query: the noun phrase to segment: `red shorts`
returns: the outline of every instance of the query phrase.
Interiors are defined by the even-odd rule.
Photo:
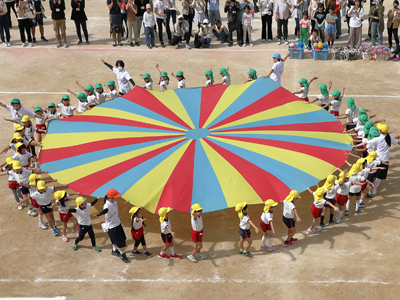
[[[37,203],[37,201],[33,199],[31,199],[31,202],[34,208],[40,208],[40,207]]]
[[[336,194],[336,200],[338,204],[344,206],[346,203],[348,199],[348,197],[349,196],[345,195]]]
[[[45,129],[47,129],[45,124],[36,124],[37,129],[47,130]],[[41,134],[39,133],[44,133],[42,132],[38,132],[40,131],[36,130],[36,133]]]
[[[330,113],[335,116],[338,117],[339,115],[339,111],[332,111],[331,109]]]
[[[193,241],[193,242],[197,243],[195,242],[202,242],[203,234],[203,230],[199,231],[194,231],[192,228],[191,230],[191,237]]]
[[[300,99],[308,103],[309,102],[309,98],[307,97],[306,98],[302,98]]]
[[[59,212],[59,216],[61,221],[65,223],[67,223],[69,220],[73,215],[69,212],[67,214],[63,214]]]
[[[323,209],[319,209],[313,204],[311,208],[311,212],[314,218],[319,218],[321,216],[322,210]]]
[[[366,189],[367,183],[364,181],[359,182],[363,184],[362,187],[362,189],[360,190],[364,191]]]
[[[20,185],[19,185],[17,181],[9,181],[9,188],[11,189],[15,189],[19,188]]]
[[[271,230],[271,225],[269,224],[265,224],[263,220],[260,220],[260,224],[261,228],[263,231],[264,232],[269,231],[267,230]]]
[[[131,228],[131,232],[132,238],[136,240],[140,240],[143,235],[143,227],[142,227],[138,229]]]
[[[96,106],[97,105],[89,105],[90,108],[92,108]]]

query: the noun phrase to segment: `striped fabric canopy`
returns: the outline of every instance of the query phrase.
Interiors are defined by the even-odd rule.
[[[249,204],[261,203],[270,198],[278,202],[285,198],[291,189],[301,192],[331,174],[347,160],[343,150],[352,151],[352,139],[344,133],[341,123],[327,111],[317,106],[307,104],[270,79],[264,77],[242,85],[216,85],[205,88],[187,88],[162,92],[136,87],[126,95],[104,103],[82,114],[68,118],[51,121],[43,143],[43,149],[40,154],[41,169],[46,170],[62,184],[69,184],[70,188],[84,195],[103,196],[109,188],[118,189],[123,198],[154,212],[165,206],[189,213],[192,203],[200,203],[206,213],[235,206],[236,203],[245,201]]]

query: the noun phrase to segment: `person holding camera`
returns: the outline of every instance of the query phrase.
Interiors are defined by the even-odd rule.
[[[192,37],[192,27],[194,16],[194,11],[192,7],[191,6],[193,2],[193,0],[182,0],[182,8],[183,6],[182,14],[184,18],[184,20],[188,21],[189,27],[189,33]]]
[[[220,20],[216,20],[216,24],[213,26],[212,27],[212,31],[214,35],[217,39],[217,41],[221,41],[220,43],[222,44],[226,42],[229,36],[229,32],[227,28],[222,24]]]
[[[205,1],[203,0],[194,0],[191,6],[193,7],[195,12],[194,21],[195,25],[200,29],[201,25],[202,25],[204,20],[207,16],[206,17],[206,12],[207,6]]]
[[[161,44],[161,47],[165,47],[163,40],[163,33],[162,28],[166,26],[165,21],[167,15],[165,14],[167,6],[172,7],[171,3],[168,4],[167,0],[157,0],[154,4],[154,12],[156,15],[156,19],[158,30],[159,36],[159,40]]]
[[[116,47],[118,41],[118,45],[121,46],[123,45],[121,41],[123,25],[123,21],[121,13],[121,2],[118,0],[107,0],[107,5],[109,9],[109,15],[111,23],[111,26],[110,31],[112,35],[113,42],[113,46]]]
[[[66,36],[65,10],[65,1],[63,0],[50,0],[50,8],[52,12],[51,16],[53,21],[53,26],[58,44],[57,43],[57,48],[59,48],[63,45],[64,49],[68,47]],[[60,32],[61,30],[61,34],[60,36]]]
[[[172,45],[177,45],[176,49],[178,49],[181,45],[181,41],[184,40],[186,41],[186,49],[190,50],[191,48],[189,45],[190,38],[189,27],[189,23],[185,20],[184,19],[183,15],[179,15],[178,18],[178,22],[174,24],[175,34],[170,43]]]
[[[392,46],[392,35],[394,35],[395,43],[396,47],[399,43],[398,30],[400,19],[399,5],[399,1],[395,0],[393,3],[393,8],[389,10],[387,17],[388,17],[387,26],[388,35],[389,49],[390,47],[393,53],[394,49]]]
[[[233,0],[227,0],[225,4],[224,11],[227,15],[228,22],[229,36],[229,46],[230,48],[233,44],[233,32],[236,31],[237,38],[237,42],[238,46],[242,46],[241,41],[240,43],[241,35],[241,27],[239,19],[240,5],[237,1]]]
[[[202,48],[204,47],[204,44],[206,44],[207,48],[210,48],[211,46],[212,29],[209,25],[209,21],[208,19],[204,19],[203,22],[203,24],[199,34],[201,46],[199,47]]]

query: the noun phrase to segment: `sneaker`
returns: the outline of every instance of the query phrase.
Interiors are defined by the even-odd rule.
[[[277,250],[277,248],[273,246],[271,247],[267,247],[267,251],[271,252]]]
[[[354,215],[358,215],[362,212],[360,210],[356,210],[354,214]]]
[[[126,42],[130,43],[129,42],[129,38],[127,38]]]
[[[31,215],[32,217],[36,217],[38,214],[39,213],[35,210],[37,209],[33,209]]]
[[[146,251],[144,251],[144,255],[146,255],[148,257],[153,257],[153,256],[150,252]]]
[[[234,44],[230,42],[228,45],[228,47],[232,47],[233,45]]]
[[[142,255],[142,252],[141,252],[137,250],[135,251],[136,250],[132,250],[132,254],[135,255]]]
[[[244,253],[244,249],[240,249],[239,252],[239,254],[243,254]]]
[[[141,43],[137,42],[136,41],[135,46],[140,46],[140,44]]]
[[[268,39],[268,42],[272,42],[272,39]]]
[[[299,41],[299,39],[296,35],[294,39],[295,41]]]
[[[347,216],[349,215],[349,211],[347,210],[346,209],[344,215]]]
[[[368,36],[364,39],[364,41],[368,41],[372,39]]]
[[[246,47],[248,45],[245,43],[244,42],[243,47]]]
[[[11,47],[11,43],[7,43],[7,47]]]
[[[32,43],[36,43],[36,38],[32,38]]]
[[[4,47],[7,47],[7,43],[5,42],[2,43]]]
[[[317,232],[321,231],[321,228],[317,226],[315,226],[314,229],[315,232]]]
[[[252,43],[248,44],[252,47],[254,46]]]
[[[77,250],[77,245],[74,241],[72,249],[75,251]]]
[[[358,206],[361,208],[365,208],[366,206],[367,205],[363,202]]]
[[[374,196],[372,193],[368,192],[367,197],[369,198],[373,198]]]
[[[330,225],[334,225],[336,223],[333,221],[331,221],[327,224]]]
[[[153,48],[149,45],[147,45],[148,49],[152,49]]]
[[[31,43],[27,44],[30,46],[28,47],[32,47],[35,46]]]
[[[58,234],[59,230],[55,225],[53,228]]]
[[[134,47],[134,44],[131,42],[129,45],[132,47]]]
[[[63,234],[62,239],[64,242],[68,242],[68,238],[64,235]]]
[[[118,44],[119,46],[123,46],[122,42],[119,42]]]
[[[114,250],[116,251],[112,250],[111,252],[111,255],[118,257],[120,257],[121,254],[120,253],[118,249]]]
[[[262,42],[265,42],[267,40],[263,39],[262,38]]]
[[[42,41],[47,42],[49,41],[43,36],[41,38]]]
[[[165,46],[163,42],[161,42],[161,47],[164,48],[165,48]]]
[[[75,230],[72,230],[72,234],[79,235],[79,232]]]
[[[208,44],[207,48],[211,48],[211,44]]]
[[[164,253],[164,254],[159,253],[158,256],[158,258],[165,259],[170,259],[170,257]]]
[[[290,242],[286,241],[283,243],[283,246],[288,247],[288,246],[292,246],[292,242],[288,241]]]
[[[285,45],[288,45],[288,41],[286,40],[284,41]]]
[[[90,45],[90,42],[88,41],[85,42],[87,43],[85,44]]]
[[[175,49],[179,49],[180,47],[179,43],[178,45],[176,45]]]
[[[92,246],[92,250],[93,249],[97,252],[101,252],[101,249],[96,246]]]
[[[312,50],[311,47],[309,47],[305,46],[304,50],[305,49],[307,48],[308,50]]]
[[[186,43],[186,48],[187,50],[191,50],[191,47],[187,44]],[[223,43],[222,41],[221,43]]]
[[[58,233],[55,229],[52,229],[52,233],[55,237]]]
[[[260,250],[266,250],[269,248],[266,246],[260,246]]]
[[[298,239],[294,238],[293,237],[290,241],[292,244],[298,242]]]
[[[129,260],[126,255],[126,253],[122,253],[120,257],[121,259],[124,263],[128,263],[129,261]]]
[[[306,232],[307,235],[310,235],[315,233],[315,230],[313,229],[308,228]]]
[[[21,210],[24,208],[20,205],[19,204],[17,208],[19,209],[17,210]],[[31,214],[31,210],[30,211],[29,209],[28,214]]]
[[[39,223],[39,227],[44,230],[48,229],[47,225],[43,223]]]
[[[196,259],[192,254],[188,254],[190,255],[187,255],[187,258],[193,262],[196,263],[199,261],[197,260]]]
[[[197,258],[206,259],[207,257],[207,256],[201,253],[197,253],[196,256]]]
[[[56,44],[58,45],[55,47],[59,48],[63,46],[61,44]]]
[[[150,46],[154,47],[152,48],[156,48],[159,47],[154,44]]]
[[[336,222],[338,225],[341,221],[342,220],[337,217],[335,217]]]
[[[113,45],[111,46],[116,47],[117,45],[117,43],[113,43]]]
[[[281,40],[278,40],[277,45],[281,45]]]
[[[22,47],[26,47],[25,43],[22,43]]]
[[[319,228],[323,228],[326,224],[324,223],[322,223],[318,225]]]
[[[63,44],[63,45],[64,48],[68,48],[69,47],[68,44]]]
[[[78,41],[77,45],[78,43],[78,45],[82,44],[82,41]]]
[[[248,257],[252,257],[253,255],[248,251],[246,252],[244,252],[243,255]]]
[[[173,255],[171,255],[170,258],[173,259],[182,259],[182,256],[175,254]]]

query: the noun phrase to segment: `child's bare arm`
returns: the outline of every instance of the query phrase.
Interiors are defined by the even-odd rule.
[[[297,222],[301,222],[301,220],[297,212],[297,210],[298,209],[294,208],[294,213],[296,217]]]
[[[309,194],[313,194],[313,191],[309,188],[311,187],[307,187],[307,191],[311,193]]]
[[[318,79],[319,78],[315,76],[310,80],[309,80],[308,84],[311,84],[313,81]]]
[[[254,223],[250,220],[249,219],[249,224],[254,228],[256,233],[260,232],[259,231],[258,227],[254,225]]]
[[[270,222],[272,234],[273,236],[275,234],[275,230],[273,225],[273,221],[271,220]]]
[[[327,201],[325,203],[327,204],[336,211],[338,211],[338,207],[337,207],[331,203]]]
[[[287,53],[283,59],[281,59],[285,62],[288,57],[290,56],[290,52],[287,52]]]
[[[293,92],[294,96],[296,94],[301,94],[302,93],[301,89],[300,91]]]
[[[2,118],[6,121],[7,121],[17,124],[18,122],[12,119],[4,118]]]
[[[175,233],[171,231],[172,230],[168,227],[170,226],[166,226],[166,228],[173,237],[175,236]]]
[[[155,66],[159,74],[160,76],[161,74],[161,70],[160,72],[159,66],[157,63],[156,66]]]
[[[177,79],[178,79],[176,75],[172,72],[171,75],[172,76]]]
[[[77,80],[76,83],[78,86],[79,87],[83,90],[81,91],[85,91],[85,88],[80,84],[79,83]]]
[[[329,81],[328,86],[329,91],[330,90],[332,86],[332,81]]]

